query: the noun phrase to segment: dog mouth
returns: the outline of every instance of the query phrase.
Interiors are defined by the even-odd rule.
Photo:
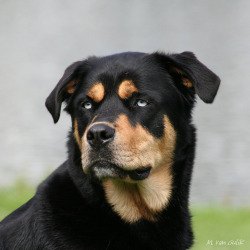
[[[112,163],[105,161],[98,161],[91,165],[88,170],[89,173],[96,178],[102,180],[110,178],[115,179],[123,179],[128,178],[134,181],[140,181],[146,179],[149,175],[152,168],[149,166],[145,167],[141,167],[134,170],[126,170]]]

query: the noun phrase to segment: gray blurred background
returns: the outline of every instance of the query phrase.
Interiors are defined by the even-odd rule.
[[[0,140],[0,187],[9,186],[18,179],[22,178],[29,181],[32,185],[36,185],[61,163],[66,159],[66,149],[65,145],[71,118],[64,113],[56,126],[44,105],[45,99],[58,81],[66,67],[74,61],[93,55],[101,56],[124,51],[132,51],[153,52],[157,50],[173,52],[193,51],[202,62],[222,78],[222,84],[214,104],[208,105],[198,100],[194,113],[194,121],[198,128],[197,154],[192,185],[191,199],[194,204],[250,205],[250,73],[250,0],[223,0],[215,1],[205,0],[177,1],[163,0],[118,0],[114,1],[102,0],[59,0],[27,1],[1,0],[0,5]]]

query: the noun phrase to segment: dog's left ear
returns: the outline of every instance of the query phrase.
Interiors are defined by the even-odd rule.
[[[56,86],[47,98],[45,104],[48,110],[51,114],[55,124],[59,120],[61,109],[62,102],[68,98],[69,96],[73,94],[75,89],[79,74],[82,72],[84,67],[85,63],[84,61],[77,61],[69,66],[65,71],[62,77]]]
[[[217,93],[220,83],[220,78],[214,73],[199,61],[192,52],[182,52],[184,53],[166,55],[158,54],[163,61],[164,65],[168,70],[170,74],[174,75],[178,75],[182,82],[182,84],[188,88],[193,88],[199,97],[206,103],[212,103]]]

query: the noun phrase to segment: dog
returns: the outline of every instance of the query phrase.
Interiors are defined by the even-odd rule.
[[[116,249],[158,249],[189,249],[193,243],[193,236],[189,206],[189,191],[195,152],[196,134],[192,119],[192,111],[197,96],[206,103],[212,103],[216,95],[220,82],[220,78],[199,61],[192,52],[184,52],[179,54],[127,52],[103,57],[90,57],[85,60],[75,62],[68,67],[56,86],[46,100],[46,106],[56,124],[59,120],[62,103],[66,103],[65,111],[71,116],[72,122],[68,140],[68,159],[45,180],[38,187],[34,197],[5,218],[0,225],[0,249]]]

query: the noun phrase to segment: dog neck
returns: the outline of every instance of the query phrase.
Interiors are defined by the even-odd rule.
[[[170,170],[170,166],[162,166],[152,171],[149,177],[145,180],[133,183],[127,182],[121,180],[109,179],[103,182],[103,185],[107,201],[111,205],[113,210],[125,221],[131,223],[135,223],[141,219],[145,219],[149,221],[153,221],[157,220],[157,214],[163,210],[167,205],[170,199],[172,190],[172,176]]]

